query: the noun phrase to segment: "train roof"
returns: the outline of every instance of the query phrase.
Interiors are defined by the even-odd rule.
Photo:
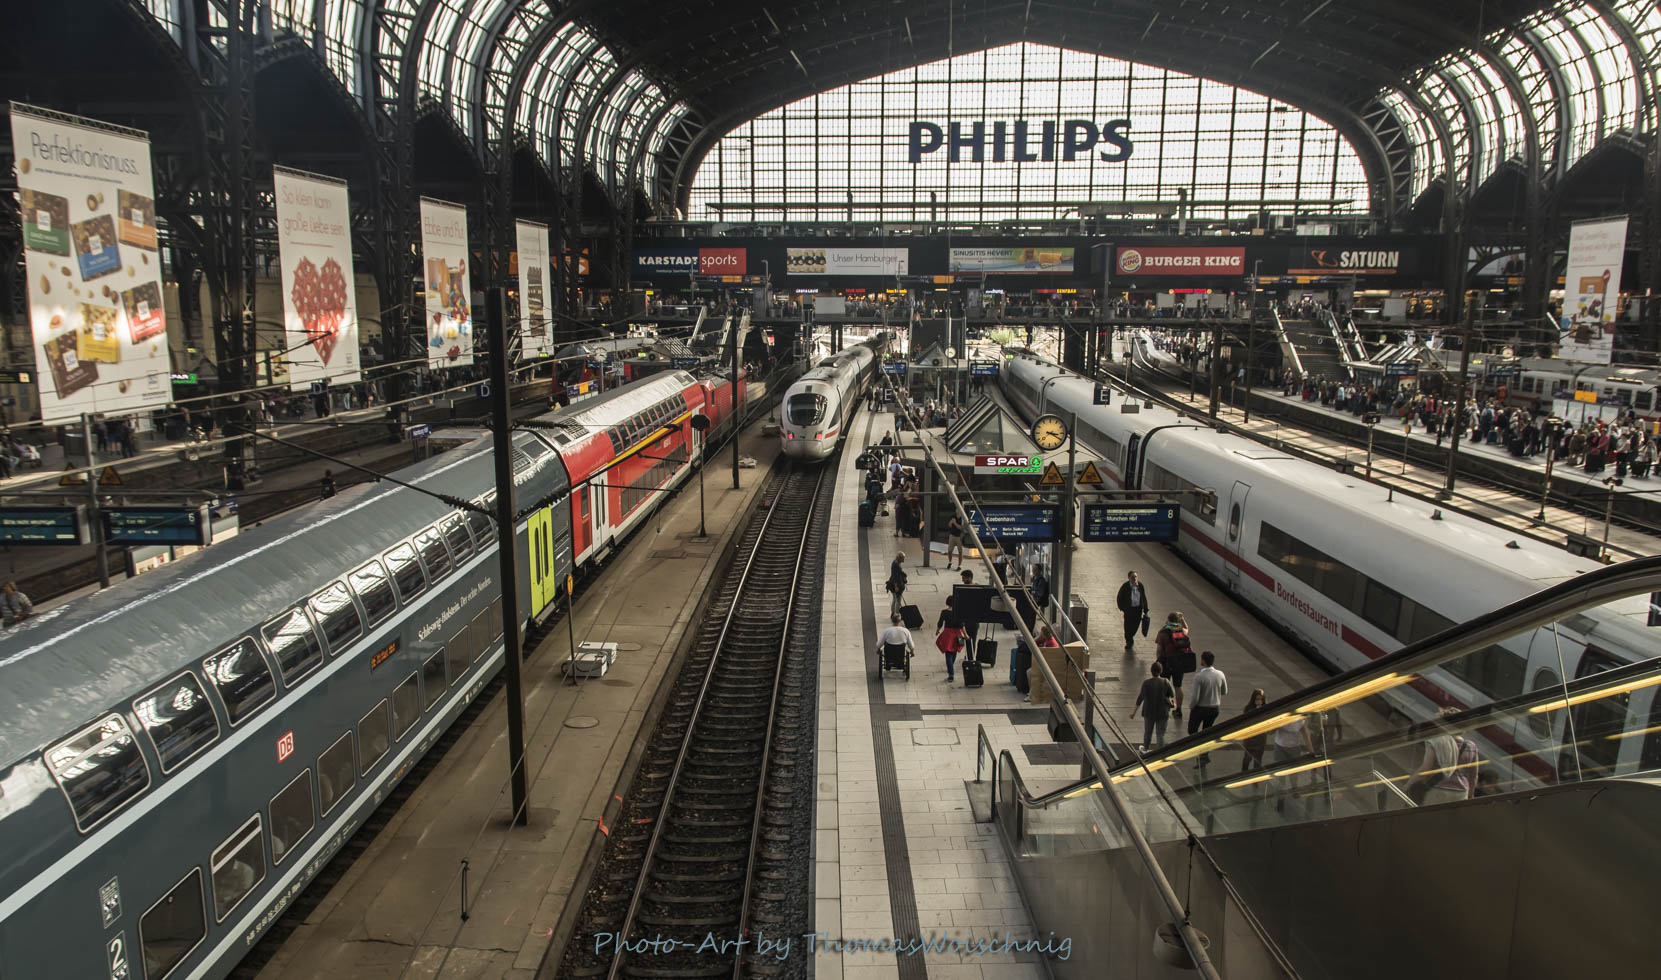
[[[237,536],[147,574],[41,614],[0,635],[0,767],[24,757],[143,692],[272,619],[334,579],[455,510],[440,500],[414,490],[378,481],[347,488],[334,497],[242,529]],[[429,490],[464,499],[485,495],[495,486],[490,442],[481,439],[398,472],[398,478]],[[565,471],[552,447],[529,432],[515,435],[516,482],[522,494],[541,496],[565,488]]]

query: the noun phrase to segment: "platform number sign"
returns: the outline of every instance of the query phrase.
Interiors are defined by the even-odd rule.
[[[118,932],[109,941],[107,945],[108,961],[111,980],[128,980],[131,975],[124,938],[124,932]]]
[[[287,760],[295,751],[294,731],[290,730],[277,739],[277,761],[281,763]]]

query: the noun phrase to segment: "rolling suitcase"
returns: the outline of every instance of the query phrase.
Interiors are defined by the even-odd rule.
[[[907,629],[920,629],[924,623],[924,618],[916,605],[904,605],[899,608],[903,623]]]
[[[858,519],[860,528],[869,528],[874,526],[876,517],[876,507],[874,501],[868,498],[860,502]]]
[[[997,642],[993,640],[982,640],[977,643],[975,660],[979,665],[988,667],[995,666],[997,651]]]
[[[973,661],[965,661],[961,665],[964,684],[965,688],[978,688],[983,686],[984,678],[980,664]]]

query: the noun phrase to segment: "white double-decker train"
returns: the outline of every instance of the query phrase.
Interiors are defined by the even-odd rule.
[[[784,455],[792,458],[822,460],[834,453],[865,392],[880,368],[881,355],[887,345],[888,334],[879,335],[828,357],[807,372],[787,389],[782,402],[780,433]]]
[[[1077,414],[1077,438],[1103,460],[1097,466],[1112,487],[1160,491],[1181,499],[1181,536],[1175,547],[1188,560],[1335,670],[1347,670],[1596,567],[1591,560],[1426,503],[1393,495],[1386,488],[1158,407],[1095,406],[1093,381],[1027,354],[1006,360],[999,384],[1012,403],[1028,414]],[[1476,652],[1429,672],[1435,681],[1401,687],[1403,695],[1455,707],[1481,706],[1560,687],[1565,674],[1571,682],[1656,657],[1661,631],[1648,625],[1649,604],[1640,597],[1605,606]],[[1586,701],[1568,711],[1526,712],[1484,727],[1483,734],[1496,752],[1514,760],[1513,777],[1550,782],[1568,761],[1565,747],[1578,743],[1578,763],[1586,774],[1623,774],[1661,768],[1661,701],[1652,685]]]

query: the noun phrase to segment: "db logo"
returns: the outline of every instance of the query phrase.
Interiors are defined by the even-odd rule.
[[[1121,272],[1133,273],[1139,270],[1144,262],[1139,250],[1128,248],[1120,250],[1119,257],[1119,268]]]
[[[281,736],[277,741],[277,759],[279,763],[283,762],[295,752],[294,732],[290,730]]]

